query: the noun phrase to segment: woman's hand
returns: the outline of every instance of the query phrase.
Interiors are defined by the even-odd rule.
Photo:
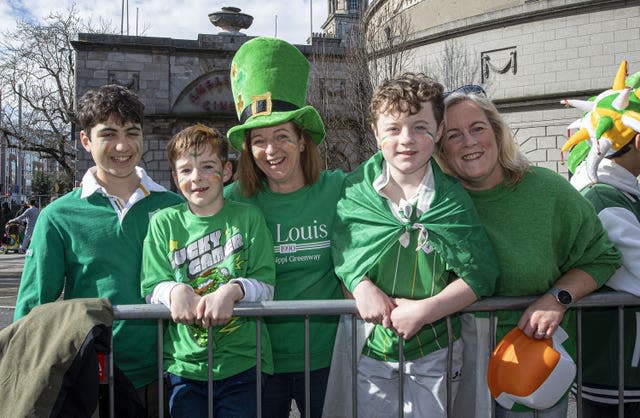
[[[390,297],[383,292],[368,279],[364,278],[355,288],[353,293],[360,316],[364,321],[382,325],[387,328],[392,328],[390,316],[395,307],[395,305]]]
[[[559,326],[568,307],[561,305],[553,294],[549,293],[545,293],[527,308],[518,323],[518,327],[529,337],[538,339],[547,338],[551,338]],[[572,295],[573,303],[598,288],[597,282],[587,273],[581,270],[573,268],[564,274],[554,283],[552,287],[568,291]]]
[[[552,294],[545,293],[528,307],[518,322],[518,327],[528,336],[536,339],[551,338],[560,324],[567,309],[558,303]]]

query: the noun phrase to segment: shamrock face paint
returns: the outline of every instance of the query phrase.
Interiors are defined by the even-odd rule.
[[[211,216],[217,213],[224,206],[223,190],[224,182],[231,177],[230,162],[222,161],[210,146],[196,150],[190,150],[179,157],[175,163],[174,179],[183,195],[187,200],[191,211],[198,216]]]
[[[407,112],[399,113],[383,113],[379,115],[373,127],[378,145],[391,169],[392,175],[413,176],[419,181],[424,175],[426,166],[434,151],[435,144],[440,138],[441,130],[436,122],[433,112],[432,104],[428,102],[423,104],[422,109],[417,113],[412,115]]]
[[[252,155],[257,166],[266,175],[270,189],[277,192],[288,192],[296,190],[304,185],[304,177],[300,157],[305,148],[304,139],[300,137],[294,123],[288,122],[281,125],[252,129],[250,135],[250,146]]]
[[[139,179],[136,174],[135,169],[141,158],[143,146],[143,138],[141,126],[137,123],[127,122],[123,125],[119,124],[115,119],[110,117],[107,121],[98,124],[92,128],[90,132],[82,131],[81,136],[82,145],[91,154],[96,166],[96,177],[101,184],[106,185],[112,184],[113,181],[138,183]]]

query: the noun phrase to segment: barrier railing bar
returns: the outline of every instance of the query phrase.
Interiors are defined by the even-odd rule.
[[[576,384],[577,388],[576,395],[576,410],[578,418],[582,418],[582,370],[583,366],[582,347],[582,308],[578,308],[576,315],[576,327],[577,325],[576,334],[576,361],[577,367]]]
[[[256,326],[256,396],[257,414],[257,418],[262,418],[262,379],[261,372],[262,368],[261,357],[261,319],[258,317],[255,318]]]
[[[158,374],[158,417],[164,417],[164,396],[163,359],[163,335],[164,333],[163,320],[158,318],[157,323],[157,352]]]
[[[311,407],[310,394],[310,340],[309,336],[310,328],[310,320],[308,314],[304,318],[304,369],[305,391],[305,418],[310,418]]]
[[[491,354],[494,351],[496,346],[496,319],[494,311],[490,311],[489,316],[489,331],[490,351]],[[491,414],[491,418],[495,418],[496,414],[496,402],[492,397],[490,404]]]
[[[618,326],[619,330],[618,335],[618,341],[619,347],[618,354],[619,358],[618,365],[618,404],[618,418],[624,418],[624,375],[625,371],[624,342],[624,306],[620,305],[618,308]]]
[[[352,359],[351,363],[352,373],[351,379],[352,387],[352,417],[357,417],[357,363],[358,363],[357,359],[359,354],[357,351],[357,319],[355,315],[351,315],[352,321]]]
[[[113,338],[110,338],[110,346],[108,358],[108,383],[109,387],[108,391],[109,395],[109,404],[110,408],[109,413],[110,418],[115,418],[115,399],[114,376],[113,341]]]
[[[449,417],[453,416],[452,387],[452,381],[453,351],[453,331],[451,317],[447,315],[446,319],[446,323],[448,335],[447,367],[446,370],[446,386],[447,406],[446,404],[447,412],[447,416]]]
[[[359,354],[356,349],[357,333],[356,320],[357,308],[354,300],[322,300],[306,301],[272,301],[235,304],[233,316],[256,317],[256,373],[258,406],[261,406],[261,341],[259,316],[284,316],[305,315],[305,400],[307,404],[305,415],[310,411],[309,316],[318,315],[333,315],[348,314],[352,316],[352,354],[355,361]],[[619,338],[619,374],[618,417],[624,417],[624,314],[623,310],[625,306],[640,306],[640,298],[624,292],[597,292],[589,295],[576,302],[571,306],[577,310],[577,395],[577,417],[582,416],[582,308],[618,306]],[[163,320],[171,319],[170,310],[161,304],[143,304],[139,305],[113,305],[114,320],[139,319],[158,319],[158,325],[158,408],[160,416],[164,415],[163,391],[162,342]],[[495,348],[495,316],[493,311],[525,309],[539,296],[525,296],[523,297],[493,297],[478,301],[467,307],[461,312],[489,312],[491,351]],[[108,370],[110,417],[115,418],[114,364],[113,359],[113,341],[108,356]],[[403,416],[403,382],[404,369],[403,346],[401,339],[399,346],[400,398],[400,416]],[[452,354],[450,349],[447,358],[447,411],[450,415],[453,408],[450,404],[451,392]],[[352,374],[353,416],[357,416],[357,362],[352,361]],[[213,362],[212,343],[212,333],[209,331],[209,347],[208,351],[209,371],[208,394],[211,401],[213,393],[213,379],[211,366]],[[495,403],[491,402],[491,416],[495,418]],[[213,404],[209,403],[209,416],[213,416]],[[258,407],[258,417],[261,417],[261,408]],[[448,333],[451,341],[453,333]],[[449,347],[453,347],[450,340]]]
[[[233,316],[265,316],[324,315],[357,314],[357,308],[354,300],[316,300],[294,301],[243,302],[235,304]],[[526,308],[539,297],[537,296],[527,296],[523,297],[491,297],[474,303],[460,312],[489,312],[499,310],[516,310]],[[170,319],[170,310],[161,304],[141,304],[139,305],[117,305],[113,306],[115,320],[134,319]],[[581,307],[605,307],[615,305],[640,306],[640,298],[624,292],[599,292],[585,297],[571,305],[576,308]]]
[[[398,396],[399,408],[398,415],[400,418],[404,417],[404,338],[399,336],[398,345],[398,369],[399,375]]]
[[[207,331],[208,340],[207,345],[208,367],[208,397],[207,401],[208,407],[208,417],[213,418],[213,380],[213,352],[212,348],[213,342],[213,335],[212,328],[213,327],[209,326]]]

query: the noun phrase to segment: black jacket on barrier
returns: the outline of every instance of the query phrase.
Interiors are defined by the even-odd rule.
[[[36,307],[26,316],[0,331],[0,389],[3,399],[0,405],[0,417],[86,417],[97,416],[99,393],[98,352],[109,353],[113,311],[108,299],[73,299],[45,304]],[[122,376],[126,383],[116,386],[116,390],[133,391],[133,408],[141,405],[131,384]]]

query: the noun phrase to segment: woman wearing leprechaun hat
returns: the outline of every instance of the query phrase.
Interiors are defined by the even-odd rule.
[[[279,39],[259,37],[244,43],[233,58],[231,70],[231,85],[240,124],[230,129],[227,134],[231,143],[240,153],[236,181],[225,189],[225,198],[253,203],[261,208],[273,235],[276,266],[275,300],[321,300],[342,298],[342,292],[334,272],[331,256],[331,234],[336,205],[342,191],[344,176],[342,172],[321,171],[321,160],[317,146],[325,137],[324,125],[317,111],[311,106],[305,105],[310,64],[298,48]],[[265,417],[288,417],[293,398],[304,416],[306,408],[304,390],[304,318],[286,316],[266,318],[271,339],[275,374],[266,380],[262,411]],[[310,366],[311,372],[310,417],[321,417],[338,320],[337,316],[315,316],[310,319]]]

